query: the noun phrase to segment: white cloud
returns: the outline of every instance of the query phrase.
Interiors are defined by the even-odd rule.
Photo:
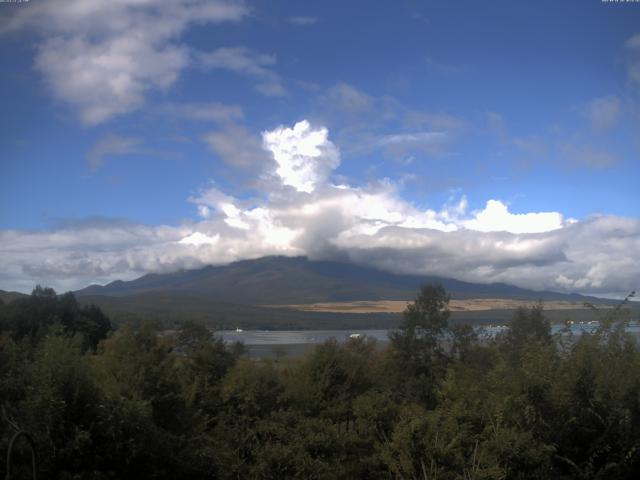
[[[220,240],[220,236],[218,234],[211,236],[205,234],[200,232],[195,232],[181,239],[178,243],[181,244],[200,246],[201,245],[215,245]]]
[[[37,69],[43,73],[55,95],[76,108],[83,123],[87,125],[95,125],[119,114],[127,113],[141,106],[146,92],[150,88],[165,89],[173,84],[179,71],[187,65],[187,53],[183,48],[168,46],[162,49],[157,49],[141,38],[123,36],[96,44],[79,37],[50,39],[39,47],[35,63]]]
[[[263,147],[271,153],[277,165],[276,173],[282,180],[284,184],[294,187],[298,191],[310,193],[315,189],[318,184],[324,182],[340,162],[339,152],[328,138],[328,130],[324,128],[313,129],[307,120],[295,124],[293,128],[289,128],[282,126],[271,131],[263,132]]]
[[[463,222],[463,225],[468,229],[485,232],[492,232],[501,231],[513,233],[532,233],[547,232],[561,228],[565,225],[562,214],[555,212],[548,212],[517,214],[513,214],[508,211],[507,205],[497,200],[489,200],[483,210],[475,212],[474,218]]]
[[[242,211],[236,206],[237,200],[227,195],[214,186],[211,187],[202,192],[196,197],[192,197],[188,200],[198,205],[200,214],[205,218],[211,217],[211,208],[218,211],[225,223],[231,227],[245,230],[249,228],[249,224],[242,219]]]
[[[530,288],[591,293],[626,293],[640,284],[640,258],[630,253],[640,251],[640,220],[610,216],[593,216],[579,221],[567,220],[558,212],[511,213],[505,203],[495,199],[488,201],[484,209],[468,213],[467,198],[452,199],[439,209],[422,209],[402,198],[396,185],[388,180],[357,188],[343,181],[339,186],[329,182],[330,172],[339,164],[339,153],[324,128],[314,128],[307,122],[300,122],[292,128],[280,127],[264,133],[265,144],[274,156],[273,175],[281,183],[256,199],[235,198],[212,185],[188,200],[194,203],[202,217],[200,221],[174,226],[145,226],[121,222],[93,221],[65,225],[57,229],[37,232],[0,231],[0,288],[29,291],[36,282],[51,285],[58,289],[79,288],[94,282],[104,283],[118,278],[128,279],[150,272],[165,272],[273,254],[306,255],[314,259],[342,259],[399,273],[431,274],[479,282],[504,282]]]
[[[206,69],[222,69],[257,79],[256,90],[266,96],[285,96],[286,92],[278,75],[269,68],[276,64],[276,56],[261,53],[245,47],[239,46],[237,47],[222,47],[210,52],[201,52],[197,55],[199,63]]]
[[[55,96],[73,107],[84,124],[94,125],[139,108],[150,90],[165,90],[171,86],[189,62],[189,50],[178,42],[182,32],[192,23],[212,23],[241,20],[248,12],[244,4],[224,1],[182,0],[161,3],[154,0],[98,0],[94,1],[76,0],[52,0],[47,2],[30,2],[18,9],[2,26],[2,32],[9,33],[26,29],[35,31],[42,40],[38,43],[35,64],[36,69],[42,73]]]
[[[501,281],[524,287],[593,293],[625,292],[636,288],[640,279],[638,259],[628,253],[640,250],[640,221],[614,217],[593,217],[543,233],[478,232],[446,222],[440,212],[420,211],[383,190],[328,187],[316,200],[302,203],[271,202],[243,209],[236,199],[209,219],[179,227],[147,227],[136,225],[69,226],[52,232],[23,232],[7,231],[0,233],[0,286],[27,291],[37,282],[52,285],[58,289],[79,288],[90,283],[132,278],[150,272],[167,272],[182,268],[193,268],[270,254],[307,255],[316,259],[347,258],[354,262],[400,273],[433,274],[481,282]],[[249,226],[245,228],[233,224],[233,218]]]
[[[128,154],[136,151],[136,148],[140,142],[139,138],[122,136],[112,134],[108,134],[103,137],[91,148],[87,154],[87,160],[91,171],[94,171],[101,167],[107,157]]]

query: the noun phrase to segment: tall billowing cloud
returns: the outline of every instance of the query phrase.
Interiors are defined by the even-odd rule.
[[[313,129],[307,120],[295,124],[293,128],[279,127],[274,130],[263,132],[263,146],[272,153],[274,159],[278,166],[276,172],[284,184],[294,187],[298,191],[311,193],[317,185],[325,182],[329,175],[340,163],[339,152],[332,142],[328,140],[328,130],[324,128]]]
[[[640,220],[598,215],[578,221],[565,219],[560,212],[512,213],[506,203],[491,198],[481,210],[469,212],[465,196],[435,209],[422,209],[402,198],[398,184],[386,179],[358,187],[331,181],[333,171],[340,166],[340,152],[331,141],[327,129],[302,121],[291,127],[282,126],[263,133],[263,158],[256,150],[256,166],[262,162],[265,175],[271,175],[270,188],[255,198],[239,198],[222,191],[214,183],[189,199],[197,208],[202,220],[182,225],[152,227],[114,221],[92,220],[40,232],[0,231],[0,287],[28,291],[37,281],[61,289],[78,288],[94,282],[103,283],[116,279],[129,279],[150,272],[164,272],[269,255],[306,255],[313,259],[340,259],[399,273],[432,274],[478,282],[504,282],[530,288],[602,294],[627,293],[640,284],[640,257],[631,253],[640,251]]]

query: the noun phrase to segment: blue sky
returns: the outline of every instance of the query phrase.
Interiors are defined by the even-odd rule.
[[[442,273],[476,281],[502,280],[527,286],[604,293],[621,292],[635,285],[637,274],[594,274],[594,265],[574,265],[586,246],[569,244],[576,228],[585,228],[595,244],[624,229],[626,242],[614,258],[599,259],[630,273],[638,268],[629,249],[637,248],[640,135],[640,3],[560,2],[229,2],[196,0],[88,2],[34,1],[18,4],[0,3],[1,106],[0,151],[0,223],[5,247],[0,254],[8,273],[0,287],[27,290],[36,280],[67,288],[142,274],[275,253],[330,257],[336,249],[353,261],[392,270]],[[421,262],[402,262],[408,250],[398,247],[419,229],[469,236],[469,243],[493,242],[494,263],[437,262],[423,242]],[[327,225],[344,224],[343,230],[310,234],[321,220],[295,217],[294,210],[333,212],[338,186],[362,202],[372,194],[371,210],[352,215],[345,210]],[[142,244],[159,249],[152,262],[132,260],[136,242],[95,243],[116,228],[147,229]],[[375,248],[354,248],[357,233],[363,243],[376,245],[388,229],[402,229],[392,246],[399,254],[388,263],[378,259]],[[514,265],[496,253],[496,235],[505,235],[525,252]],[[61,247],[51,256],[51,237],[73,232],[74,248]],[[548,233],[545,261],[539,260],[530,239]],[[259,239],[233,230],[256,230],[251,222],[265,211]],[[315,131],[317,152],[306,155],[301,146]],[[198,232],[210,240],[169,247]],[[17,251],[10,244],[28,236],[30,249]],[[277,159],[277,152],[293,148],[298,156]],[[174,233],[157,244],[158,231],[165,227]],[[269,131],[278,137],[269,149],[264,140]],[[273,237],[278,229],[288,230],[285,239]],[[522,280],[534,268],[536,281]],[[293,128],[306,120],[307,130]]]

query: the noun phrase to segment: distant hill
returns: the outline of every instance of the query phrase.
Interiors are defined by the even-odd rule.
[[[97,296],[122,297],[145,295],[156,293],[185,295],[206,300],[245,305],[273,305],[362,300],[413,300],[421,284],[428,282],[439,282],[455,298],[503,298],[582,301],[597,300],[575,294],[570,295],[553,292],[528,290],[501,283],[479,284],[432,276],[398,275],[352,264],[324,261],[311,261],[304,257],[289,257],[271,256],[258,259],[235,262],[225,266],[210,266],[195,270],[188,270],[165,274],[149,274],[131,281],[116,281],[104,286],[93,285],[75,292],[78,297]]]
[[[22,293],[17,292],[0,290],[0,301],[1,301],[6,304],[11,302],[17,299],[27,297],[27,295]]]

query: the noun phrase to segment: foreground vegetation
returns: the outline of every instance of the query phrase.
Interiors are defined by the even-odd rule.
[[[578,338],[550,335],[550,325],[541,307],[517,310],[507,334],[488,343],[477,341],[470,326],[449,326],[448,298],[441,287],[426,285],[405,312],[402,327],[392,336],[388,349],[381,349],[366,339],[354,339],[343,345],[330,340],[302,359],[254,362],[244,358],[242,346],[226,346],[200,324],[186,322],[175,337],[162,336],[151,323],[110,331],[110,322],[98,308],[80,306],[72,295],[56,296],[52,290],[37,288],[30,297],[0,306],[0,451],[4,454],[9,439],[18,428],[33,434],[44,478],[154,478],[367,479],[386,478],[451,479],[632,479],[640,472],[640,352],[635,341],[625,333],[625,306],[606,311],[596,333]]]

